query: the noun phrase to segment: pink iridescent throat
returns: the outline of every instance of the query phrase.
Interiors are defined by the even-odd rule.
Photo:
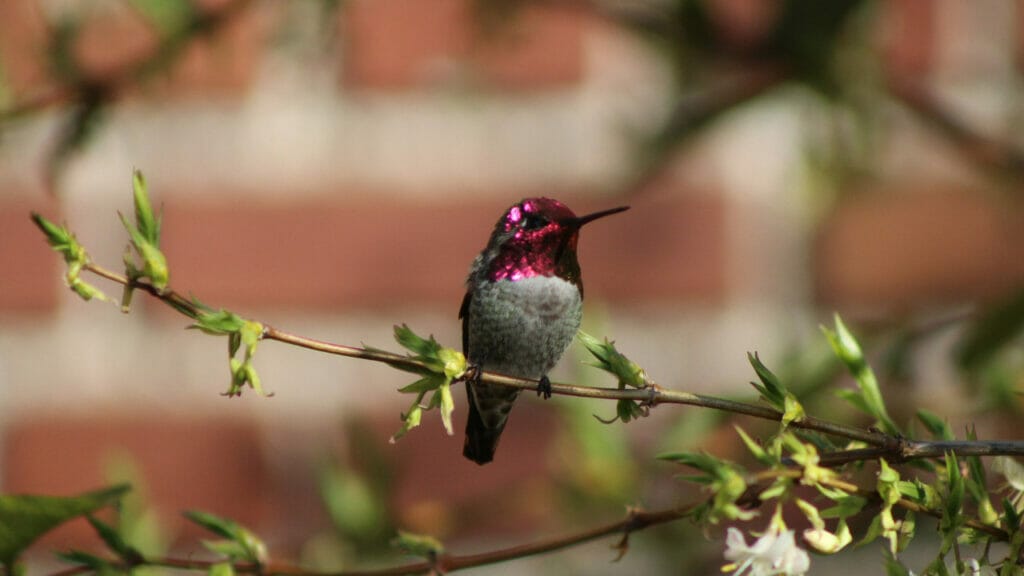
[[[576,257],[576,250],[579,228],[574,222],[576,215],[564,205],[555,200],[544,198],[525,200],[519,205],[514,206],[505,214],[502,225],[505,232],[513,232],[513,236],[500,247],[499,253],[492,263],[488,274],[491,281],[505,280],[516,281],[537,276],[557,276],[574,283],[579,280],[579,267]],[[530,229],[523,226],[523,219],[532,216],[543,218],[546,223],[542,228]]]

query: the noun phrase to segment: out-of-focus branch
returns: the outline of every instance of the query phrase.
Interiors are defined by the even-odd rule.
[[[888,83],[888,91],[899,101],[918,117],[937,129],[940,134],[953,144],[961,155],[972,163],[985,169],[1011,175],[1015,178],[1024,180],[1024,151],[1010,143],[979,133],[968,124],[945,107],[927,87],[920,82],[911,80],[889,78]]]
[[[388,568],[364,570],[348,570],[337,572],[320,572],[283,564],[260,565],[251,563],[238,563],[233,566],[235,573],[290,576],[396,576],[422,574],[443,574],[460,570],[505,562],[573,547],[611,535],[621,534],[623,538],[617,546],[621,553],[625,551],[630,533],[650,527],[675,521],[685,517],[693,507],[685,507],[652,511],[632,510],[621,520],[568,535],[483,553],[462,555],[442,553],[431,559]],[[111,567],[129,569],[144,566],[150,566],[192,571],[205,571],[224,561],[165,558],[152,558],[133,565],[111,562]],[[52,576],[74,576],[95,572],[90,566],[77,566],[52,574]]]
[[[83,75],[61,84],[44,93],[34,95],[29,99],[15,102],[9,108],[0,110],[0,123],[12,120],[51,108],[79,102],[90,102],[98,99],[107,104],[118,100],[127,90],[159,69],[164,64],[176,58],[191,40],[214,33],[251,5],[253,0],[235,0],[215,10],[196,10],[191,20],[172,36],[162,39],[154,49],[104,75]]]

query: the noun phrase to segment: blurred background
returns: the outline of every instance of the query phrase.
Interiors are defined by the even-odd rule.
[[[142,169],[164,214],[163,241],[174,289],[288,331],[328,341],[393,349],[392,325],[402,323],[457,347],[464,275],[503,210],[525,196],[556,196],[579,213],[628,203],[633,210],[586,229],[579,245],[587,298],[583,329],[612,339],[662,386],[754,400],[748,350],[782,374],[814,415],[865,423],[833,394],[848,383],[817,328],[838,310],[864,340],[894,414],[904,424],[920,406],[946,416],[957,432],[976,422],[980,438],[1020,438],[1021,326],[1024,321],[1024,140],[1024,3],[1011,0],[680,0],[620,1],[368,0],[285,2],[233,0],[3,0],[0,17],[0,489],[9,493],[72,494],[127,478],[137,489],[119,516],[120,529],[147,551],[194,550],[200,534],[180,520],[180,510],[199,509],[234,518],[264,537],[274,558],[325,569],[398,562],[387,543],[397,528],[441,537],[454,552],[486,551],[617,520],[628,506],[660,507],[696,501],[702,494],[653,457],[666,450],[704,449],[740,459],[732,423],[761,434],[773,426],[690,408],[663,406],[638,423],[603,425],[615,405],[564,398],[519,400],[494,463],[481,468],[461,458],[464,394],[456,389],[456,437],[446,437],[435,412],[395,446],[387,443],[410,399],[396,392],[410,377],[385,366],[263,342],[255,363],[272,398],[219,396],[229,383],[224,340],[184,330],[188,321],[139,295],[127,317],[110,304],[81,301],[62,286],[63,265],[28,219],[30,209],[68,223],[97,263],[117,270],[127,239],[115,213],[131,211],[131,170]],[[490,572],[717,573],[722,534],[705,534],[684,522],[636,534],[630,555],[612,565],[614,538],[563,553],[491,568]],[[612,386],[574,343],[552,379]],[[60,528],[36,547],[42,563],[52,550],[96,545],[85,523]]]

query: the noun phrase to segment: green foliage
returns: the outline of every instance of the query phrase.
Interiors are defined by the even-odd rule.
[[[397,535],[392,542],[393,546],[400,549],[409,554],[422,557],[431,560],[436,558],[444,552],[444,547],[442,543],[433,537],[402,531],[398,531]]]
[[[758,390],[762,399],[778,410],[783,413],[781,421],[784,428],[794,421],[798,421],[806,415],[803,406],[774,373],[763,364],[756,353],[747,353],[748,359],[761,381],[761,385],[751,381],[752,386]]]
[[[463,354],[453,349],[443,347],[431,336],[427,339],[420,337],[404,324],[394,328],[395,339],[402,346],[413,353],[410,357],[419,362],[420,366],[411,367],[400,364],[392,364],[394,367],[422,375],[420,379],[400,389],[402,393],[416,394],[416,398],[412,404],[409,412],[401,415],[402,427],[391,438],[392,443],[420,424],[423,411],[438,408],[441,415],[443,425],[448,435],[453,435],[452,416],[454,409],[454,400],[451,393],[452,380],[463,377],[467,369],[467,364]],[[432,394],[425,407],[422,403],[428,393]]]
[[[838,314],[835,314],[835,330],[831,330],[826,327],[821,328],[836,354],[845,365],[857,383],[858,391],[846,390],[839,391],[839,395],[860,410],[876,419],[877,424],[884,432],[895,435],[901,435],[900,430],[888,415],[876,376],[864,357],[861,347],[842,321]]]
[[[32,495],[8,495],[0,496],[0,563],[10,571],[20,553],[43,534],[66,521],[91,513],[101,508],[117,502],[131,487],[122,485],[71,497],[63,497]]]
[[[159,291],[165,290],[169,281],[169,271],[165,257],[159,248],[161,224],[161,216],[154,215],[145,180],[141,172],[137,170],[133,173],[134,223],[129,221],[122,213],[118,213],[122,223],[129,234],[131,242],[124,255],[124,262],[129,283],[125,287],[122,299],[122,309],[126,311],[130,308],[131,298],[134,287],[133,283],[145,278]],[[137,266],[131,254],[131,247],[135,250],[137,256],[141,261],[141,268]]]
[[[917,412],[917,418],[925,427],[933,437],[939,440],[948,441],[954,439],[954,435],[947,422],[930,411],[920,408]]]
[[[196,322],[188,327],[192,329],[197,329],[207,334],[228,336],[228,353],[231,381],[228,391],[223,394],[229,397],[240,396],[244,388],[248,386],[261,396],[273,396],[264,391],[258,373],[253,365],[253,361],[258,343],[263,337],[265,327],[261,323],[243,318],[227,310],[213,310],[196,301],[196,310],[193,315]],[[243,343],[245,347],[243,357],[240,359],[236,356]]]
[[[602,341],[580,330],[576,336],[595,359],[592,365],[617,377],[619,390],[628,387],[643,388],[652,385],[643,369],[616,349],[614,343],[606,339]],[[600,420],[605,423],[609,423],[619,420],[625,423],[648,415],[647,407],[636,401],[625,399],[619,399],[616,405],[616,416],[609,420]]]
[[[57,225],[37,213],[32,212],[31,217],[33,221],[46,237],[47,241],[54,250],[62,255],[67,265],[67,271],[65,277],[66,284],[83,299],[88,301],[94,298],[104,301],[108,300],[106,295],[96,287],[84,281],[79,277],[83,268],[89,261],[89,256],[73,234],[65,227]]]
[[[962,369],[970,371],[978,370],[993,359],[997,353],[1017,338],[1024,330],[1024,289],[1005,300],[994,305],[982,313],[972,324],[958,346],[956,360]]]
[[[130,0],[130,4],[140,12],[145,15],[148,20],[154,24],[164,38],[181,34],[192,22],[197,16],[196,6],[195,2],[188,0]]]
[[[334,525],[345,537],[368,547],[389,526],[386,503],[379,492],[368,480],[351,469],[345,469],[335,464],[323,466],[319,478],[319,485],[321,497]]]
[[[754,517],[756,513],[742,508],[737,503],[741,496],[746,492],[747,486],[743,469],[737,465],[705,453],[680,452],[660,455],[658,459],[673,462],[696,469],[700,474],[685,477],[686,480],[706,486],[706,490],[712,494],[711,499],[695,508],[692,515],[697,521],[715,524],[727,520],[748,520]]]
[[[212,514],[200,511],[188,511],[183,514],[186,518],[213,533],[226,539],[225,540],[205,541],[202,543],[211,551],[224,556],[231,561],[243,561],[262,565],[266,563],[267,559],[266,547],[262,540],[249,530],[235,522]]]

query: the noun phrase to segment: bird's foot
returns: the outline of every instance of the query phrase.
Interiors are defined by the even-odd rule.
[[[461,379],[470,385],[480,384],[483,370],[482,364],[473,363],[469,363]]]
[[[552,385],[550,380],[546,374],[539,379],[537,391],[538,396],[542,396],[546,400],[551,398],[552,394]]]

